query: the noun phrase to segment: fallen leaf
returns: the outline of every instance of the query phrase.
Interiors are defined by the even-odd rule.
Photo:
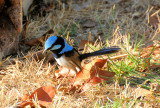
[[[21,97],[21,101],[25,101],[29,99],[29,96],[30,95],[26,94]]]
[[[104,79],[103,78],[99,78],[94,76],[94,77],[89,80],[88,81],[88,82],[84,84],[81,90],[85,91],[86,90],[98,84],[99,83],[104,82]]]
[[[82,67],[82,71],[78,72],[75,79],[75,83],[76,81],[80,81],[88,79],[94,76],[96,72],[98,72],[100,69],[101,68],[103,67],[107,60],[108,59],[94,59],[92,62],[87,64]]]
[[[17,107],[24,108],[29,105],[30,105],[31,108],[34,104],[32,101],[23,101],[23,102],[19,104],[21,105]]]
[[[101,69],[104,65],[106,63],[107,59],[96,59],[91,62],[91,63],[84,65],[82,71],[78,72],[76,76],[74,82],[73,80],[74,85],[81,85],[85,82],[84,81],[90,82],[91,81],[98,83],[103,81],[107,81],[108,80],[116,74],[113,72],[106,71]],[[90,84],[86,83],[88,84],[85,84],[85,88],[89,88],[89,87],[94,85]],[[90,86],[88,87],[86,86]]]
[[[49,106],[49,103],[50,105],[56,93],[56,91],[54,87],[52,86],[44,86],[42,87],[41,87],[36,90],[31,94],[29,98],[31,99],[35,99],[36,95],[37,96],[37,100],[38,100],[40,105],[45,106]]]
[[[115,72],[111,72],[103,70],[100,70],[98,74],[100,78],[102,78],[106,80],[107,80],[114,76],[115,74]]]
[[[113,77],[115,74],[116,73],[107,71],[101,70],[98,72],[99,77],[98,75],[98,77],[94,76],[90,79],[87,81],[88,82],[84,84],[81,90],[85,91],[86,90],[93,86],[97,85],[99,83],[110,80],[112,76]],[[82,83],[82,81],[80,82],[81,81],[77,82],[74,84],[78,84]]]
[[[64,94],[71,94],[76,93],[74,92],[78,89],[74,86],[70,87],[63,87],[57,90],[59,91],[63,91]]]
[[[26,94],[24,95],[20,98],[22,102],[20,103],[20,107],[23,108],[29,105],[32,106],[33,106],[34,103],[30,100],[29,101],[29,96],[30,95]]]
[[[86,40],[81,40],[81,41],[78,48],[80,48],[77,50],[83,50],[85,46],[85,44],[92,44],[93,46],[93,42]]]
[[[92,64],[93,64],[99,68],[102,68],[105,64],[107,61],[107,59],[96,59],[94,60],[93,60]]]
[[[43,86],[41,87],[36,90],[29,96],[28,95],[24,95],[21,99],[22,102],[20,103],[19,107],[24,107],[28,105],[33,106],[33,101],[31,101],[36,99],[38,102],[40,106],[45,106],[45,107],[50,105],[56,93],[56,91],[54,87],[52,86]]]

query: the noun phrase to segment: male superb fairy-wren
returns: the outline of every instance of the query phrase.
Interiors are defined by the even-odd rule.
[[[94,52],[89,53],[79,54],[77,50],[68,44],[67,43],[62,37],[56,36],[52,36],[48,38],[45,43],[45,48],[44,52],[48,50],[52,51],[54,57],[57,62],[60,66],[63,66],[69,69],[71,69],[75,71],[76,72],[77,72],[82,69],[81,65],[81,61],[86,58],[89,57],[93,56],[97,56],[101,55],[114,53],[120,50],[120,48],[112,47],[105,48]]]

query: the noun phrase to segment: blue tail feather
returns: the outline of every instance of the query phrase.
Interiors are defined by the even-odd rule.
[[[117,52],[121,49],[120,48],[112,47],[107,47],[109,48],[105,48],[94,52],[82,54],[80,56],[80,60],[82,60],[89,57],[102,55],[107,54],[109,54]]]

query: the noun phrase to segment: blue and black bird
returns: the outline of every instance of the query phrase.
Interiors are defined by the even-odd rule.
[[[60,66],[63,66],[69,69],[71,69],[75,71],[76,72],[77,72],[82,69],[81,65],[81,61],[86,58],[93,56],[97,56],[101,55],[114,53],[120,50],[120,48],[112,47],[105,48],[94,52],[89,53],[79,54],[77,50],[68,44],[67,43],[64,38],[63,38],[59,36],[52,36],[48,38],[45,43],[45,48],[44,52],[48,50],[52,51],[54,57],[57,62]]]

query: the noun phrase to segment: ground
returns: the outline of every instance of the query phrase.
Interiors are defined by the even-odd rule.
[[[160,18],[159,20],[160,12],[160,0],[84,0],[56,1],[48,0],[48,3],[34,1],[28,11],[28,15],[24,17],[24,28],[22,32],[21,41],[19,45],[19,50],[17,51],[17,55],[13,55],[3,59],[0,63],[0,79],[1,77],[0,86],[0,106],[7,107],[16,106],[20,99],[24,94],[31,94],[36,89],[42,86],[51,85],[56,88],[56,94],[52,102],[49,107],[53,108],[70,107],[108,107],[112,108],[127,107],[159,107],[159,100],[160,67],[160,31]],[[70,88],[72,83],[68,82],[74,78],[68,77],[62,82],[62,80],[55,77],[55,72],[58,67],[56,63],[50,63],[44,58],[49,58],[47,54],[43,56],[41,60],[36,60],[32,54],[43,49],[44,42],[49,35],[43,35],[51,29],[53,30],[52,35],[58,35],[63,37],[73,46],[77,49],[81,47],[78,52],[82,53],[100,49],[109,46],[119,46],[122,50],[115,54],[109,56],[109,60],[105,66],[106,70],[111,72],[115,72],[115,75],[110,82],[104,82],[81,92],[77,89],[73,91],[69,89],[66,93],[66,88]],[[41,37],[45,36],[36,46],[32,40]],[[85,40],[89,40],[92,45],[89,44],[85,46],[79,44]],[[83,64],[90,62],[95,58],[88,58]],[[99,58],[107,58],[108,56],[98,57]]]

